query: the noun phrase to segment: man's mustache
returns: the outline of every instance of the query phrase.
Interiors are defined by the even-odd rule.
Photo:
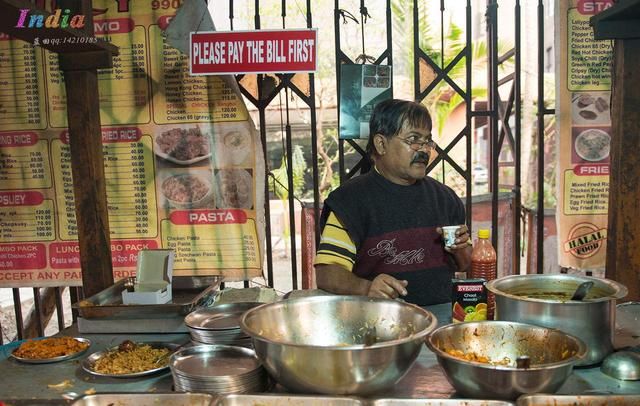
[[[430,154],[426,152],[418,151],[417,151],[411,162],[411,164],[416,163],[423,163],[427,166],[430,161]]]

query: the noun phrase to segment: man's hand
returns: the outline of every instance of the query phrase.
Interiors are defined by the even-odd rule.
[[[472,246],[472,242],[467,225],[463,224],[456,231],[456,239],[454,245],[443,248],[452,255],[459,271],[464,272],[468,271],[471,263]],[[442,228],[439,227],[435,230],[442,235]]]
[[[395,299],[400,296],[404,296],[407,294],[406,287],[408,283],[406,280],[399,280],[387,274],[380,274],[372,281],[368,291],[367,296],[374,297]]]
[[[455,243],[450,247],[445,246],[445,250],[450,253],[454,253],[459,250],[464,249],[472,245],[472,242],[467,225],[463,224],[456,231],[456,236]],[[436,230],[441,236],[443,233],[442,228],[438,227]]]

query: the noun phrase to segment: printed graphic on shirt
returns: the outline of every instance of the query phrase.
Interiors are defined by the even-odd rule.
[[[364,241],[356,262],[356,274],[363,277],[370,277],[382,273],[390,273],[409,272],[426,269],[447,266],[445,254],[441,237],[436,231],[436,227],[423,227],[397,231],[369,238]]]

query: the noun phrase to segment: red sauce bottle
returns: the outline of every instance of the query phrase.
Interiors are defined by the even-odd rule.
[[[471,259],[471,278],[484,278],[487,282],[497,278],[497,258],[496,253],[489,239],[490,234],[488,229],[478,229],[478,238],[473,248]],[[488,297],[487,320],[493,320],[495,305],[495,300],[494,295],[489,292]]]

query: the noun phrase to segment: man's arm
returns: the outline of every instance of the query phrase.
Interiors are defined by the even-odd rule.
[[[316,274],[316,283],[318,288],[332,293],[350,295],[368,295],[369,289],[371,285],[371,281],[359,277],[352,272],[339,265],[333,264],[319,264],[315,266]]]
[[[352,272],[338,265],[330,264],[319,264],[315,266],[316,272],[316,281],[317,287],[326,291],[338,294],[351,295],[357,295],[386,298],[394,299],[407,294],[406,287],[408,282],[404,280],[399,280],[387,274],[380,274],[372,281],[359,277]]]

